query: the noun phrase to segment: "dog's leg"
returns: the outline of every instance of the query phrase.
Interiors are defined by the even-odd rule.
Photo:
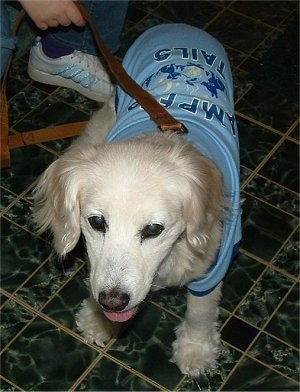
[[[95,112],[89,121],[86,128],[82,134],[72,143],[72,148],[78,148],[81,152],[85,146],[95,146],[100,145],[104,143],[107,136],[110,131],[116,120],[115,103],[115,94],[112,94],[111,98],[104,104],[102,108]]]
[[[181,324],[177,327],[176,332],[177,338],[173,345],[173,356],[172,361],[176,362],[182,373],[190,375],[192,377],[198,377],[205,369],[214,367],[219,351],[220,339],[220,335],[217,330],[218,304],[221,292],[220,284],[213,292],[203,297],[198,297],[188,293],[187,298],[187,309],[185,318]]]
[[[81,308],[75,316],[76,320],[76,324],[79,330],[87,342],[94,343],[100,347],[104,347],[106,342],[112,337],[116,336],[118,332],[119,328],[119,324],[114,323],[107,319],[97,306],[96,302],[91,298],[85,299],[82,303]]]

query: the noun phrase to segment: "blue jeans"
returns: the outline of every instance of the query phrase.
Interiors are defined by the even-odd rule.
[[[110,51],[115,52],[119,49],[120,43],[120,37],[125,19],[127,10],[128,2],[127,0],[115,1],[114,0],[100,1],[95,0],[93,1],[80,1],[84,6],[90,15],[102,37],[110,50]],[[60,27],[53,29],[49,29],[57,41],[75,49],[90,54],[98,55],[99,52],[95,45],[95,42],[89,27],[79,28],[73,26],[71,27]]]
[[[128,0],[122,0],[118,1],[110,0],[95,0],[93,1],[81,1],[91,16],[99,32],[110,50],[114,52],[118,50],[120,43],[120,37],[125,19],[128,5]],[[56,40],[64,44],[77,50],[91,54],[98,55],[99,53],[94,41],[91,31],[88,26],[80,28],[73,25],[68,27],[59,26],[59,27],[47,30],[47,32],[50,32]],[[4,0],[1,0],[1,77],[5,70],[9,58],[16,47],[17,40],[12,35],[9,17]]]
[[[3,0],[1,0],[1,35],[0,40],[1,38],[1,78],[6,68],[9,58],[15,49],[16,48],[17,40],[16,38],[12,36],[11,26],[10,23],[9,14],[5,4]]]

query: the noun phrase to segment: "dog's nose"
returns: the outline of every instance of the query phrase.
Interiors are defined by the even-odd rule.
[[[100,304],[105,310],[116,311],[121,311],[128,305],[129,301],[130,298],[128,294],[120,292],[120,291],[115,289],[108,292],[100,292],[98,299]]]

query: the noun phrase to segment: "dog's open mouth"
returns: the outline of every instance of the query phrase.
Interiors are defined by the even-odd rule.
[[[125,322],[132,318],[136,313],[138,309],[138,307],[136,307],[129,309],[130,310],[115,312],[113,311],[103,310],[105,316],[110,320],[116,322]]]

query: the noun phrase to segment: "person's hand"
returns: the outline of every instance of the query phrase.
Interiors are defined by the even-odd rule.
[[[19,0],[23,8],[39,29],[44,30],[50,27],[55,27],[59,25],[68,26],[73,23],[77,26],[85,26],[85,21],[80,12],[78,8],[73,0]]]

